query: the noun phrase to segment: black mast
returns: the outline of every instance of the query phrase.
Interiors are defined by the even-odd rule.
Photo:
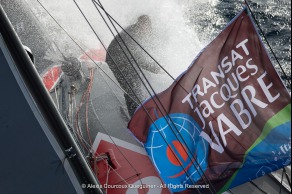
[[[23,48],[21,43],[18,37],[1,6],[0,7],[0,110],[0,138],[1,154],[0,169],[1,173],[0,180],[0,190],[4,193],[93,193],[102,193],[102,190],[94,187],[98,187],[99,183],[93,173],[70,133],[68,128],[44,87],[34,66]]]

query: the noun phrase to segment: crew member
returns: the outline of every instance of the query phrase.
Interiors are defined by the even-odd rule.
[[[142,84],[138,74],[139,70],[136,66],[136,64],[131,56],[132,55],[137,63],[142,69],[155,73],[159,73],[159,67],[143,50],[134,40],[136,40],[146,51],[150,50],[153,45],[153,35],[150,17],[146,15],[143,15],[138,18],[137,23],[126,28],[125,31],[120,32],[110,44],[107,50],[106,61],[122,88],[128,93],[124,94],[128,110],[130,116],[132,116],[139,105],[138,101],[134,94],[135,93],[140,100],[144,100],[147,96],[144,86]],[[133,65],[137,71],[134,70]],[[134,93],[132,91],[130,87],[133,89]],[[131,97],[135,99],[134,101]]]

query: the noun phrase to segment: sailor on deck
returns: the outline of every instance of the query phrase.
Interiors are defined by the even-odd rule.
[[[122,88],[128,93],[124,94],[128,110],[130,116],[132,116],[139,104],[135,103],[140,101],[136,100],[135,93],[141,101],[145,100],[148,96],[146,96],[145,88],[142,84],[138,74],[139,70],[136,65],[138,64],[142,69],[155,73],[159,73],[159,67],[143,50],[134,40],[135,40],[146,50],[150,50],[151,47],[153,47],[153,36],[150,17],[146,15],[141,15],[138,19],[137,23],[126,28],[125,31],[120,32],[110,44],[107,50],[106,61]],[[134,70],[133,65],[137,71]],[[135,98],[135,102],[133,99],[130,98]],[[131,57],[133,56],[135,60]],[[132,89],[134,92],[133,94]]]

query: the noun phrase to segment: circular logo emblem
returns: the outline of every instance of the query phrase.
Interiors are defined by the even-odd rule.
[[[178,192],[186,189],[185,185],[192,185],[200,179],[207,168],[208,144],[200,135],[202,129],[192,117],[188,115],[180,113],[176,113],[174,114],[170,114],[167,122],[165,118],[161,118],[155,121],[155,123],[150,126],[148,137],[145,146],[147,152],[163,180],[168,186],[168,188],[174,192]]]

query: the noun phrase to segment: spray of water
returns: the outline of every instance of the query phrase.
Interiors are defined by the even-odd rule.
[[[212,0],[207,1],[189,0],[163,0],[158,2],[155,0],[125,0],[121,1],[117,0],[111,0],[109,1],[101,1],[104,7],[107,11],[119,24],[125,28],[130,25],[134,24],[139,16],[145,14],[150,16],[152,23],[154,29],[157,33],[155,37],[156,46],[155,51],[148,50],[150,54],[175,77],[188,67],[198,52],[202,49],[206,42],[199,39],[197,35],[197,29],[200,29],[200,23],[190,25],[189,14],[189,5],[195,5],[199,8],[216,5],[216,1]],[[100,44],[92,31],[87,24],[75,5],[71,0],[61,1],[47,1],[43,3],[51,13],[69,33],[85,47],[90,48],[100,47]],[[84,0],[77,2],[104,43],[107,47],[113,38],[113,37],[94,6],[91,0]],[[39,17],[42,19],[53,35],[61,41],[64,46],[68,40],[65,36],[60,40],[63,33],[56,27],[52,21],[44,12],[41,8],[36,9]],[[192,12],[192,18],[202,18],[201,12],[197,12]],[[26,1],[34,5],[35,8],[38,3],[34,0],[28,0]]]

